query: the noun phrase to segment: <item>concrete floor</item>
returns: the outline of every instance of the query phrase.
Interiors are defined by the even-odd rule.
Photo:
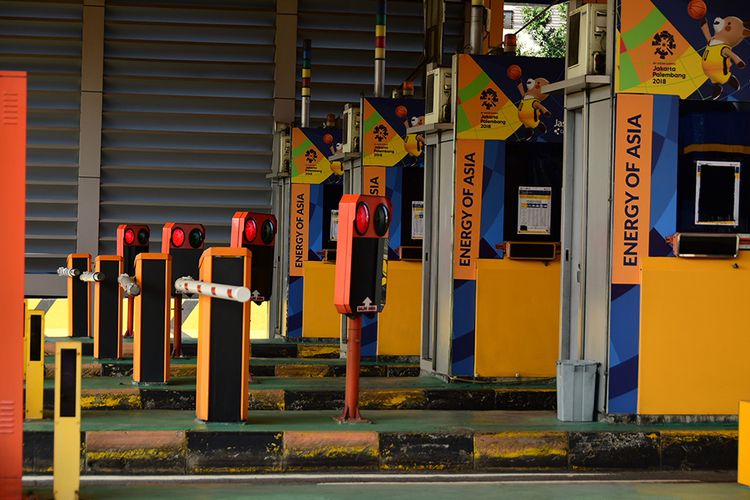
[[[666,482],[662,479],[648,479],[641,481],[626,479],[608,479],[603,481],[573,475],[564,480],[544,478],[501,478],[481,477],[474,481],[464,476],[457,476],[453,479],[440,479],[435,482],[425,482],[418,479],[380,478],[372,480],[366,478],[344,481],[335,479],[306,482],[280,480],[272,484],[268,482],[227,482],[214,479],[210,482],[192,483],[181,482],[172,484],[167,480],[158,484],[84,485],[81,490],[81,499],[112,499],[127,498],[152,499],[170,498],[191,499],[225,499],[248,498],[280,499],[349,499],[355,497],[359,500],[377,499],[406,500],[428,499],[435,500],[465,498],[482,499],[495,498],[530,499],[565,498],[584,499],[625,499],[638,498],[661,499],[721,499],[750,498],[750,489],[734,483],[696,482],[689,479],[684,482]],[[26,489],[42,499],[50,498],[50,485]]]

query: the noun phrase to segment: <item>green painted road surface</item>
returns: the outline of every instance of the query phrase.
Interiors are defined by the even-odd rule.
[[[500,498],[515,499],[631,499],[635,498],[658,499],[712,499],[721,500],[750,498],[750,489],[733,483],[645,483],[623,482],[527,482],[519,483],[490,481],[474,483],[441,482],[437,483],[412,482],[396,483],[376,483],[246,484],[166,484],[106,486],[84,486],[81,491],[81,499],[167,499],[210,500],[256,498],[276,500],[306,499],[325,500],[334,499],[381,500],[426,500],[488,499]],[[51,498],[49,487],[33,489],[40,499]]]
[[[540,384],[532,382],[520,383],[479,383],[457,382],[449,383],[435,377],[422,376],[420,377],[363,377],[360,382],[360,388],[365,389],[498,389],[510,388],[538,389],[554,389],[554,381]],[[345,377],[325,378],[262,377],[253,377],[250,383],[250,390],[285,390],[296,391],[313,390],[317,391],[330,390],[344,390],[345,384]],[[139,386],[133,384],[129,377],[95,377],[82,379],[82,389],[112,389],[135,388]],[[172,377],[168,384],[153,384],[140,386],[146,388],[156,390],[195,390],[195,377]],[[45,383],[45,388],[54,388],[54,380],[47,379]]]
[[[246,424],[205,423],[197,421],[193,411],[183,410],[96,410],[83,412],[81,421],[82,431],[169,430],[194,430],[268,432],[291,431],[347,431],[358,430],[378,432],[447,432],[452,433],[530,431],[608,432],[629,431],[645,432],[658,431],[737,431],[737,423],[706,423],[636,424],[595,422],[583,423],[558,422],[555,412],[541,411],[506,411],[370,410],[362,412],[365,417],[372,420],[373,424],[337,424],[333,419],[341,411],[307,411],[289,412],[267,411],[251,411]],[[40,421],[27,421],[24,425],[24,431],[53,431],[53,423],[50,418]]]

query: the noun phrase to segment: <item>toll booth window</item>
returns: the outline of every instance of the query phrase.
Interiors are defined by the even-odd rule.
[[[696,161],[696,187],[695,224],[700,225],[738,226],[739,222],[740,174],[741,162],[720,161]]]

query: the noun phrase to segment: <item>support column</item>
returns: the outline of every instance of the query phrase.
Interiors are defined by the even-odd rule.
[[[297,41],[298,0],[277,0],[275,46],[274,89],[274,104],[273,111],[276,134],[284,125],[291,125],[295,120]],[[278,228],[274,259],[274,291],[269,306],[269,337],[285,335],[285,308],[288,291],[288,287],[289,209],[290,205],[289,192],[289,174],[277,169],[280,151],[275,140],[274,163],[270,176],[272,189],[272,207],[277,220]]]
[[[104,0],[84,0],[83,13],[81,85],[78,198],[77,253],[98,254],[100,194],[102,110],[104,46]]]

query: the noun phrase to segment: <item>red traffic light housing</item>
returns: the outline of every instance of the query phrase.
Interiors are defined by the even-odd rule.
[[[149,247],[150,233],[149,226],[145,225],[131,224],[120,224],[117,228],[116,241],[117,251],[117,255],[123,258],[123,272],[130,276],[134,276],[135,270],[134,264],[136,255],[143,252],[148,252]]]
[[[355,316],[362,313],[371,314],[382,311],[385,304],[387,273],[387,254],[389,230],[391,218],[391,205],[388,197],[360,195],[344,195],[340,201],[334,298],[335,306],[340,313]]]
[[[252,255],[251,264],[251,289],[253,293],[253,300],[258,303],[270,299],[273,287],[274,250],[277,227],[277,221],[274,215],[265,213],[238,211],[233,215],[231,229],[230,246],[234,248],[246,248],[250,250]]]
[[[172,256],[172,280],[182,277],[189,276],[196,278],[199,272],[199,261],[205,246],[206,231],[204,225],[191,223],[177,223],[171,222],[164,225],[162,231],[162,244],[161,253],[168,254]],[[173,296],[176,291],[172,290]]]

